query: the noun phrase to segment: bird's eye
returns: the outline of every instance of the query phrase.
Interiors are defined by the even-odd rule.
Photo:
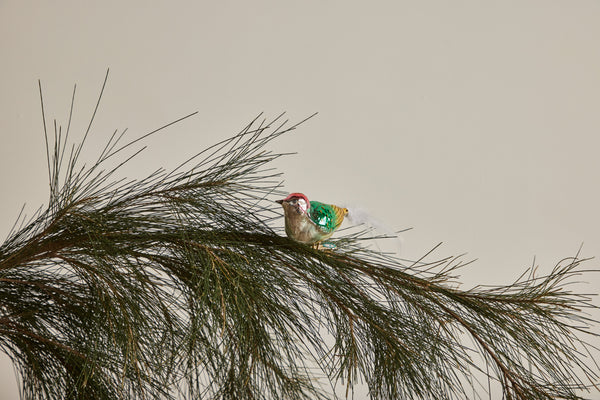
[[[290,199],[290,204],[294,205],[297,204],[297,199],[292,199],[291,201]]]

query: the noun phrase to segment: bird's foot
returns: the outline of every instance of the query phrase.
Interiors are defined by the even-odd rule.
[[[337,247],[334,243],[330,242],[317,242],[313,244],[312,243],[312,247],[317,250],[333,250],[337,248]]]

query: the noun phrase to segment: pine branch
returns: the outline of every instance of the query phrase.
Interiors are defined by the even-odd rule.
[[[509,286],[460,290],[454,286],[456,270],[467,264],[458,257],[409,263],[366,247],[370,232],[349,229],[335,241],[335,251],[320,251],[292,241],[282,234],[281,210],[271,200],[280,194],[280,174],[268,164],[283,155],[266,150],[270,141],[296,128],[280,116],[271,121],[257,118],[236,135],[208,148],[169,173],[161,169],[142,180],[120,180],[114,177],[123,165],[138,153],[141,138],[122,144],[124,134],[114,133],[92,167],[80,166],[82,144],[69,145],[70,117],[64,137],[55,123],[54,140],[48,136],[44,114],[50,183],[50,203],[25,224],[17,224],[0,249],[0,346],[14,360],[23,383],[23,398],[172,398],[179,396],[207,399],[309,399],[331,397],[338,385],[346,386],[346,397],[355,385],[364,380],[373,399],[447,399],[468,397],[478,373],[501,385],[505,399],[576,399],[598,381],[599,368],[593,361],[594,348],[587,343],[596,323],[582,311],[594,308],[588,296],[569,292],[566,285],[583,272],[579,256],[563,260],[548,276],[535,277],[533,269]],[[93,116],[83,140],[92,132]],[[125,160],[109,168],[117,156]]]

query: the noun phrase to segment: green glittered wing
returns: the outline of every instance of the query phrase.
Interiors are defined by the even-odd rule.
[[[322,230],[328,233],[333,231],[339,227],[347,213],[347,210],[334,205],[327,204],[316,201],[310,201],[310,208],[308,212],[310,219]]]

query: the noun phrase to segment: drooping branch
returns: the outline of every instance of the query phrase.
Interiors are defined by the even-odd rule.
[[[364,380],[373,399],[468,397],[471,388],[465,385],[479,373],[500,384],[506,399],[580,399],[580,391],[597,382],[599,369],[588,355],[596,351],[587,342],[596,323],[581,312],[593,307],[586,296],[568,292],[564,286],[581,271],[579,256],[564,261],[546,276],[526,275],[509,286],[460,290],[454,285],[457,271],[467,263],[455,256],[428,263],[424,258],[411,263],[366,248],[370,233],[357,228],[333,240],[335,250],[316,250],[286,238],[281,228],[281,213],[271,198],[281,194],[278,174],[269,164],[281,155],[267,150],[270,141],[296,128],[280,116],[271,121],[256,119],[234,136],[204,150],[169,173],[161,169],[142,180],[120,180],[115,177],[123,163],[139,153],[139,138],[121,145],[124,135],[114,133],[92,167],[81,166],[81,144],[67,151],[70,121],[63,138],[60,127],[55,128],[54,144],[46,132],[51,197],[48,204],[26,224],[17,224],[0,249],[0,347],[15,361],[22,380],[24,398],[147,398],[183,396],[220,399],[306,399],[332,397],[337,385],[344,385],[348,397],[353,386]],[[126,160],[109,169],[105,167],[118,156]],[[465,338],[471,338],[476,348],[467,347]],[[90,123],[83,140],[93,131]],[[330,383],[329,392],[320,382]]]

